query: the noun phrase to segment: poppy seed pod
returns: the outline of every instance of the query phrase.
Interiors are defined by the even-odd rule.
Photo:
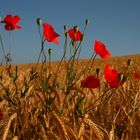
[[[125,76],[121,73],[119,73],[118,77],[119,75],[118,79],[119,77],[119,81],[123,81],[124,77]]]
[[[66,32],[65,35],[65,37],[68,37],[68,32]]]
[[[73,29],[75,33],[79,31],[79,29],[77,25],[76,24],[73,28]]]
[[[98,67],[96,70],[97,78],[99,75],[100,69]]]
[[[90,21],[87,19],[85,21],[86,26],[87,25],[88,25]]]
[[[127,66],[132,66],[133,65],[133,61],[130,59],[128,59],[127,64]]]
[[[67,29],[67,26],[65,24],[64,26],[64,31],[68,30]]]
[[[52,52],[52,49],[50,47],[48,50],[48,51],[49,56]]]
[[[42,19],[41,18],[37,18],[37,21],[36,19],[38,26],[42,25]]]

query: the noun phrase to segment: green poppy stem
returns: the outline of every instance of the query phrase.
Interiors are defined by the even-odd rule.
[[[6,57],[4,49],[4,47],[1,34],[0,35],[0,43],[2,48],[2,52],[4,56],[5,61],[6,61]]]
[[[51,74],[51,61],[52,49],[48,49],[49,59],[49,74]]]

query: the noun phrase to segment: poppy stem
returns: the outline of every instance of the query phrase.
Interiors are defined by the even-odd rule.
[[[41,48],[37,62],[36,66],[35,67],[34,69],[35,71],[37,67],[42,53],[43,56],[44,49],[44,45],[45,39],[44,41],[43,36],[41,32],[40,25],[39,23],[38,26],[38,30],[41,41]],[[40,20],[40,19],[39,18],[39,20]]]
[[[49,74],[51,74],[51,61],[52,49],[48,49],[49,59]]]
[[[34,70],[35,71],[39,63],[42,52],[43,54],[44,49],[44,45],[45,39],[43,42],[42,40],[41,47],[41,48],[38,59],[36,64]]]
[[[65,59],[66,62],[66,58],[65,57],[66,57],[66,52],[67,52],[67,43],[68,42],[67,39],[68,39],[67,35],[65,35],[65,42],[64,42],[64,52],[59,64],[57,70],[56,70],[56,74],[55,75],[54,81],[53,84],[55,84],[56,81],[57,80],[57,76],[60,69],[60,66],[61,66],[63,59]],[[65,33],[66,34],[66,33]]]
[[[78,54],[77,59],[78,61],[81,53],[81,51],[82,45],[80,45],[79,51]],[[85,24],[83,31],[82,35],[83,33],[83,37],[84,35],[88,24]]]
[[[44,65],[46,62],[46,55],[44,51],[44,42],[42,42],[42,60],[41,73],[41,77],[42,75],[43,70],[44,72]],[[44,60],[43,61],[43,59],[44,59]]]
[[[102,101],[102,103],[100,102],[99,104],[95,105],[99,100],[103,99],[103,97],[111,90],[109,89],[104,93],[96,100],[90,105],[84,109],[84,112],[85,114],[90,111],[99,106],[104,105],[102,104],[107,103],[112,96],[114,92],[116,89],[115,89],[107,96],[105,101]]]
[[[83,74],[85,74],[86,71],[88,72],[90,71],[87,71],[89,69],[92,67],[89,68],[89,66],[92,60],[92,64],[96,56],[97,55],[93,53],[90,59],[85,67],[78,75],[76,80],[78,81]]]
[[[2,48],[2,52],[4,56],[5,61],[6,61],[6,57],[4,49],[4,47],[1,34],[0,35],[0,43]]]
[[[38,30],[41,40],[43,40],[43,37],[41,31],[40,26],[38,26]]]

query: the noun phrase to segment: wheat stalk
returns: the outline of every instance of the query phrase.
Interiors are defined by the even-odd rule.
[[[15,113],[11,115],[7,125],[5,129],[5,130],[2,140],[6,140],[10,126],[13,120],[16,118],[17,114],[18,113]]]
[[[72,140],[77,140],[78,139],[77,135],[76,135],[71,127],[67,127],[66,125],[67,129],[67,130],[69,134],[70,138],[72,138]]]
[[[47,132],[48,136],[47,135],[48,138],[52,137],[56,139],[57,140],[61,140],[60,137],[59,137],[54,133],[50,131]]]
[[[82,122],[80,127],[78,136],[78,140],[83,140],[83,136],[85,131],[85,126],[84,122]]]
[[[109,140],[114,140],[114,126],[112,126],[112,128],[109,134]]]
[[[112,123],[112,128],[109,134],[109,140],[114,140],[115,138],[115,132],[114,134],[116,120],[120,112],[120,108],[117,113],[114,118],[114,119]]]

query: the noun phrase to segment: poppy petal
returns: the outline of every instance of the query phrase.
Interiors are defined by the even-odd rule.
[[[56,38],[60,35],[56,33],[51,25],[47,23],[44,23],[43,26],[44,32],[44,36],[45,40],[47,40],[49,42],[53,42],[57,44],[59,44],[59,40]]]
[[[5,23],[5,29],[9,31],[10,30],[19,29],[22,27],[17,25],[17,24],[20,20],[20,17],[18,16],[7,15],[2,22],[3,23]]]
[[[118,87],[120,82],[119,81],[118,74],[117,70],[111,68],[111,67],[108,63],[105,67],[104,73],[104,77],[107,82],[111,88],[117,88]]]
[[[52,41],[56,44],[60,44],[60,41],[56,38]]]
[[[89,88],[99,88],[100,86],[100,80],[94,76],[92,76],[92,75],[87,77],[83,80],[82,81],[81,83],[82,87]]]
[[[69,29],[68,33],[72,41],[80,41],[81,40],[83,35],[79,30],[77,32],[73,32],[75,31],[71,28],[72,29]]]
[[[133,73],[132,77],[133,75],[133,78],[138,79],[140,79],[140,74],[138,72],[134,72],[136,73]]]
[[[20,21],[20,17],[18,16],[14,16],[13,19],[14,23],[16,24]]]
[[[94,50],[96,54],[100,55],[100,57],[102,57],[104,59],[109,59],[110,57],[110,51],[106,49],[106,47],[101,41],[95,40],[94,45]]]

